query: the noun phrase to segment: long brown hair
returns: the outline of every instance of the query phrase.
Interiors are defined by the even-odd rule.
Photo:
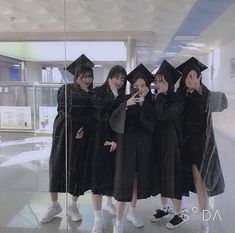
[[[126,84],[126,78],[127,74],[125,68],[119,65],[116,65],[112,67],[109,72],[105,82],[104,83],[101,87],[105,87],[106,88],[110,91],[109,82],[108,84],[108,79],[111,78],[111,79],[115,77],[115,76],[119,76],[120,75],[124,76],[125,80],[123,86],[118,90],[118,94],[122,96],[126,95],[125,94]]]
[[[80,75],[82,75],[81,79],[85,74],[91,75],[93,78],[93,69],[88,65],[80,65],[78,66],[77,66],[74,77],[73,83],[76,84],[77,84],[77,80]],[[91,84],[89,87],[90,91],[93,87],[93,80]]]
[[[177,92],[182,93],[180,94],[185,95],[187,88],[187,87],[185,83],[185,81],[190,71],[191,72],[193,69],[197,74],[197,75],[198,80],[201,76],[201,72],[199,68],[195,66],[191,67],[193,66],[189,66],[185,68],[182,74],[182,75],[179,86],[177,90]],[[201,79],[200,82],[201,84]]]

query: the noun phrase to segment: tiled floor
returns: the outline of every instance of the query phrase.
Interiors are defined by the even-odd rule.
[[[50,223],[41,225],[39,221],[49,204],[48,183],[48,157],[50,152],[51,138],[47,137],[26,138],[1,135],[2,139],[0,146],[0,233],[61,233],[66,232],[81,233],[90,232],[93,224],[93,214],[91,204],[91,197],[89,192],[79,200],[80,210],[83,216],[83,221],[79,223],[72,222],[65,214],[66,198],[71,198],[62,193],[60,196],[60,202],[63,208],[63,212]],[[233,222],[235,218],[235,171],[234,167],[235,161],[235,149],[234,142],[223,135],[217,132],[216,137],[226,183],[226,192],[220,196],[210,199],[210,204],[212,216],[211,227],[211,233],[234,233],[234,228]],[[159,224],[150,223],[150,217],[156,208],[160,206],[158,197],[153,197],[146,200],[142,200],[138,202],[138,210],[145,223],[145,227],[141,229],[137,229],[129,223],[125,221],[125,232],[132,233],[132,232],[161,233],[171,232],[180,233],[196,233],[197,223],[199,219],[197,214],[193,213],[193,207],[197,206],[197,199],[195,193],[189,198],[187,198],[187,207],[190,220],[176,230],[167,230],[165,226],[166,221]],[[112,233],[112,225],[115,221],[114,217],[104,211],[103,218],[104,233]]]

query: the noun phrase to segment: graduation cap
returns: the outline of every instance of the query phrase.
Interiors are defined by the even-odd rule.
[[[140,78],[142,74],[146,80],[149,84],[154,81],[154,77],[148,69],[141,63],[140,65],[139,65],[127,75],[126,79],[131,83],[133,84],[133,83],[138,76],[140,75]]]
[[[94,67],[94,63],[86,56],[83,54],[73,62],[66,68],[71,74],[75,75],[77,68],[80,65],[86,65],[91,67],[92,68]]]
[[[202,63],[194,57],[192,57],[185,62],[176,68],[176,69],[182,73],[183,73],[183,72],[186,68],[191,69],[195,69],[200,71],[201,72],[208,68],[207,66]]]
[[[170,82],[174,84],[180,79],[181,75],[181,73],[176,69],[168,62],[165,60],[164,59],[160,66],[157,72],[156,71],[156,75],[158,74],[162,74],[168,83],[169,82]]]

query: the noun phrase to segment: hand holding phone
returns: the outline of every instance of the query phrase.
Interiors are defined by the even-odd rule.
[[[140,97],[139,92],[139,89],[137,88],[133,88],[132,91],[132,95],[133,96],[134,94],[135,96],[137,98],[139,98]],[[135,94],[138,93],[137,95],[136,95]]]

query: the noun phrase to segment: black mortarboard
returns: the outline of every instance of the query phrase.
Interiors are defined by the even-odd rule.
[[[77,67],[80,65],[86,65],[91,67],[92,68],[94,67],[94,63],[86,56],[83,54],[73,62],[66,68],[71,74],[75,75]]]
[[[176,69],[182,73],[183,73],[183,72],[186,68],[191,69],[189,68],[193,69],[193,68],[200,71],[201,72],[209,67],[207,67],[207,66],[202,63],[194,57],[192,57],[185,62],[176,68]]]
[[[140,65],[139,65],[127,75],[126,79],[131,83],[133,83],[133,79],[134,79],[139,75],[143,74],[146,79],[146,80],[149,84],[154,81],[154,77],[148,69],[141,63]]]
[[[158,74],[162,74],[168,83],[169,82],[170,82],[174,84],[180,79],[181,75],[181,73],[173,67],[170,63],[165,60],[164,59],[160,66],[157,72],[155,73]]]

